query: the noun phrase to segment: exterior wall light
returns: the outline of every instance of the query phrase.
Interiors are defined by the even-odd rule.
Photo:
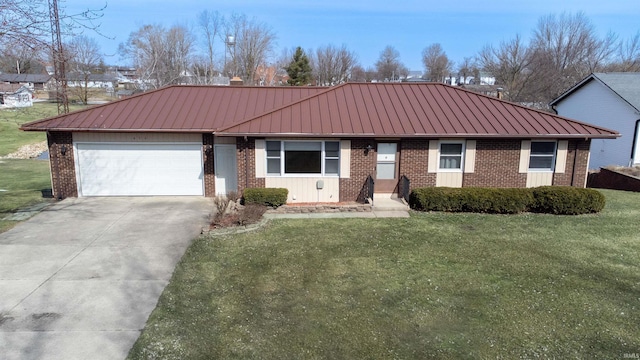
[[[374,147],[370,144],[369,143],[366,147],[365,151],[365,155],[369,155],[368,154],[373,148]]]

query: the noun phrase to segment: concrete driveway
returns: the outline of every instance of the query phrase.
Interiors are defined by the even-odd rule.
[[[192,240],[206,223],[213,208],[210,199],[198,197],[141,197],[137,198],[90,198],[68,199],[55,204],[29,220],[0,235],[0,359],[124,359],[140,334],[161,293],[169,281],[175,266]]]

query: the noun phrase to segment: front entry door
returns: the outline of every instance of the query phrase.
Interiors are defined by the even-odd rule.
[[[394,193],[398,182],[397,150],[397,143],[377,143],[377,161],[376,172],[375,193]]]
[[[236,152],[236,145],[214,145],[215,165],[215,190],[217,195],[226,195],[232,192],[237,192],[237,175]]]

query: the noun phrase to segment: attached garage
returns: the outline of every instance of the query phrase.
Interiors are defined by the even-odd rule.
[[[81,134],[74,137],[74,145],[78,191],[79,196],[140,196],[163,195],[204,195],[202,143],[176,140],[197,140],[183,137],[175,138],[173,142],[158,142],[149,140],[169,140],[171,136],[159,134],[142,137],[128,134],[102,134],[100,141],[90,134]],[[143,139],[148,141],[134,141]]]

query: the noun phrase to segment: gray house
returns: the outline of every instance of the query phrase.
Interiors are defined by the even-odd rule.
[[[640,73],[593,73],[569,89],[549,104],[558,115],[579,120],[618,131],[622,137],[615,139],[593,139],[591,146],[591,156],[589,164],[590,170],[610,165],[630,166],[635,165],[640,165]]]

